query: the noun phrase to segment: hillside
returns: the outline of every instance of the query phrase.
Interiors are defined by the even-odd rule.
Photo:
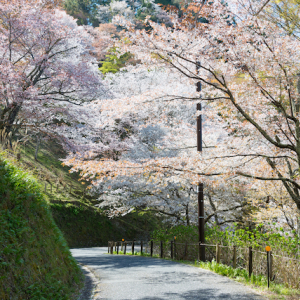
[[[34,159],[35,149],[35,144],[32,142],[20,147],[18,151],[20,151],[19,156],[14,153],[10,153],[14,157],[19,157],[19,160],[15,159],[14,163],[20,166],[27,171],[34,175],[41,186],[46,200],[49,204],[54,220],[61,231],[70,248],[83,247],[106,246],[108,241],[114,239],[130,239],[147,238],[153,230],[158,229],[161,223],[157,217],[154,217],[152,213],[145,213],[133,212],[130,214],[119,218],[109,219],[104,212],[95,206],[97,203],[96,197],[88,194],[86,189],[87,183],[79,180],[79,175],[76,173],[69,173],[69,168],[62,166],[60,158],[64,158],[66,154],[60,145],[53,140],[42,142],[38,155],[37,161]]]
[[[54,222],[49,207],[39,186],[35,179],[14,166],[2,157],[0,157],[0,271],[0,299],[6,300],[23,299],[74,299],[73,295],[77,292],[82,285],[82,274],[76,262],[71,255],[63,235]]]

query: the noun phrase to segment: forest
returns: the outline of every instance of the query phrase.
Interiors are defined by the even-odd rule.
[[[34,146],[34,159],[38,160],[41,144],[59,144],[64,154],[58,158],[61,165],[73,176],[77,176],[93,206],[111,220],[135,213],[141,216],[148,214],[159,219],[161,228],[145,237],[169,240],[174,234],[183,240],[189,230],[197,232],[198,216],[197,186],[199,182],[204,184],[205,225],[209,241],[226,245],[236,239],[235,231],[243,236],[238,242],[263,248],[269,243],[276,253],[296,259],[300,258],[300,62],[300,4],[299,0],[212,0],[160,0],[66,0],[62,1],[40,0],[2,0],[0,4],[0,138],[3,153],[13,153],[17,157],[28,141]],[[202,151],[197,151],[196,119],[202,115]],[[197,242],[197,237],[191,233],[190,241]],[[202,111],[195,109],[200,102]],[[299,289],[299,282],[292,286]]]

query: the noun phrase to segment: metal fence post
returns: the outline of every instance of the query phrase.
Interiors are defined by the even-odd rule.
[[[171,241],[171,259],[173,259],[174,258],[173,253],[173,241]]]
[[[269,258],[270,254],[269,256],[269,251],[267,251],[267,285],[269,289],[270,281],[270,271],[269,266],[270,268]]]
[[[141,256],[143,253],[143,241],[141,241]]]
[[[134,255],[134,249],[135,243],[134,245],[134,241],[133,239],[132,246],[132,255]]]
[[[124,245],[124,255],[126,255],[126,251],[127,243],[125,240]]]
[[[117,243],[117,254],[119,254],[119,242],[115,242]]]
[[[163,241],[161,241],[160,244],[160,258],[163,258]]]

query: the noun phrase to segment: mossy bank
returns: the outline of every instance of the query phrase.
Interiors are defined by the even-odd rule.
[[[82,273],[74,259],[71,255],[63,235],[54,222],[48,205],[44,198],[41,188],[34,179],[11,164],[0,156],[0,296],[0,300],[29,299],[35,300],[50,299],[73,299],[83,284]]]
[[[99,209],[89,204],[78,201],[56,201],[52,200],[50,204],[53,217],[55,222],[62,232],[70,248],[82,248],[89,247],[108,246],[107,242],[111,240],[120,240],[123,238],[127,240],[149,239],[151,233],[154,229],[158,229],[161,223],[160,219],[156,217],[151,213],[134,211],[127,215],[119,218],[110,219]]]

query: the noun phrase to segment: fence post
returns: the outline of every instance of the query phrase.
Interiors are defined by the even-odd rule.
[[[174,239],[174,258],[176,261],[176,239]]]
[[[163,241],[161,241],[160,244],[160,258],[163,258]]]
[[[114,242],[111,242],[111,243],[110,247],[111,245],[110,250],[111,254],[113,254],[113,250]]]
[[[124,255],[126,255],[126,250],[127,242],[125,240],[124,245]]]
[[[269,269],[270,275],[270,279],[272,282],[273,278],[273,274],[272,270],[273,264],[273,258],[272,251],[270,251],[270,261],[269,259],[270,265]]]
[[[141,256],[143,253],[143,241],[141,241]]]
[[[123,240],[121,243],[121,251],[123,251]]]
[[[236,266],[236,246],[234,246],[233,249],[233,267],[235,270]]]
[[[117,242],[114,243],[115,251],[117,251]]]
[[[151,241],[151,245],[150,254],[152,258],[153,255],[153,241]]]
[[[110,241],[108,241],[108,253],[110,253]]]
[[[267,253],[267,285],[269,289],[270,281],[270,271],[269,273],[270,269],[269,271],[270,265],[270,259],[269,261],[270,255],[268,250]]]
[[[250,246],[249,249],[249,278],[251,277],[253,269],[253,259],[252,246]]]
[[[134,249],[135,243],[134,245],[134,241],[133,239],[132,246],[132,255],[134,255]]]
[[[184,259],[187,260],[188,249],[187,240],[185,243]]]
[[[216,245],[216,261],[219,265],[220,261],[220,247],[218,243]]]
[[[119,254],[119,242],[115,242],[117,243],[117,254]]]
[[[173,253],[173,241],[171,241],[171,259],[173,259],[174,258]]]

